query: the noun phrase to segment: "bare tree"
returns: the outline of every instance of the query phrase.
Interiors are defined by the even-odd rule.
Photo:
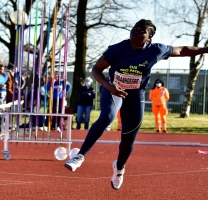
[[[70,45],[70,54],[75,56],[74,60],[72,56],[70,56],[69,64],[75,66],[74,71],[73,83],[73,88],[71,97],[70,106],[76,111],[78,96],[78,92],[82,82],[85,78],[86,70],[86,63],[93,63],[101,54],[105,50],[99,51],[102,45],[98,47],[86,41],[89,35],[89,30],[96,30],[100,31],[107,27],[115,28],[120,28],[124,29],[129,30],[131,25],[128,22],[128,16],[123,15],[123,10],[133,9],[138,1],[136,0],[131,0],[131,2],[124,2],[121,0],[100,0],[96,1],[92,0],[81,0],[73,1],[69,1],[70,5],[70,40],[74,42],[74,50]],[[15,25],[11,22],[10,18],[10,14],[14,11],[18,9],[17,1],[11,0],[6,1],[8,2],[1,2],[0,5],[3,14],[0,17],[0,28],[1,33],[0,42],[5,46],[8,51],[9,57],[9,62],[14,62],[15,42]],[[25,0],[26,10],[27,16],[31,15],[32,5],[34,10],[36,0]],[[49,20],[46,15],[45,26],[50,19],[51,28],[50,26],[50,33],[53,29],[54,9]],[[61,5],[67,1],[60,0],[56,1],[57,8],[57,12],[60,12]],[[47,31],[44,31],[44,37],[43,52],[45,52],[47,37]],[[33,48],[26,44],[24,47],[25,52],[29,49],[33,53]],[[40,41],[40,37],[38,37],[37,42],[37,50]],[[28,30],[29,25],[25,25],[25,30]],[[94,49],[93,55],[91,54],[92,50],[90,49]],[[35,25],[30,23],[30,27]],[[41,2],[43,7],[44,0]],[[37,60],[39,55],[37,53]],[[93,37],[99,37],[97,35]],[[58,21],[59,24],[59,18]]]
[[[15,34],[16,30],[15,28],[15,24],[13,24],[10,18],[11,13],[12,13],[17,10],[22,10],[23,8],[24,7],[20,7],[17,3],[18,2],[13,0],[9,0],[5,2],[1,0],[0,6],[1,10],[0,23],[0,41],[4,46],[8,54],[9,59],[8,60],[9,62],[14,63],[15,43]],[[35,5],[36,0],[25,0],[25,11],[28,16],[32,15],[31,10],[32,12],[32,6]],[[54,7],[50,18],[50,19],[48,19],[48,16],[45,16],[45,25],[47,25],[48,20],[49,20],[50,20],[50,24],[51,24],[49,32],[51,32],[53,28],[54,22]],[[57,0],[54,4],[54,6],[57,6],[57,13],[59,13],[61,9],[63,2],[63,0]],[[47,36],[48,32],[47,30],[43,33],[44,35],[43,52],[45,51],[47,44]],[[25,32],[29,27],[32,28],[35,24],[33,19],[31,25],[27,23],[25,26]],[[39,4],[39,10],[43,9],[43,7],[48,10],[48,8],[44,7],[45,1],[45,0],[41,1],[40,0],[41,6]],[[28,46],[28,44],[24,44],[24,50],[27,51],[29,47],[30,49],[31,54],[33,52],[33,48]],[[40,35],[39,35],[37,40],[37,44],[36,44],[38,47],[40,40]],[[40,13],[39,11],[39,15],[38,18],[41,18]],[[58,19],[58,24],[60,20],[61,19]],[[34,19],[34,16],[31,18]],[[39,23],[38,26],[40,25]]]
[[[122,2],[124,1],[108,0],[97,1],[83,0],[79,0],[78,2],[76,16],[77,21],[73,23],[76,24],[76,46],[74,75],[73,78],[73,87],[70,101],[70,105],[76,113],[78,99],[79,91],[81,84],[85,78],[86,70],[86,61],[88,45],[87,41],[89,29],[95,29],[99,30],[105,27],[120,28],[128,30],[131,27],[128,23],[128,18],[122,17],[122,12],[126,9],[134,9],[129,5]],[[100,51],[96,56],[96,57],[101,54]],[[98,33],[95,37],[99,37]],[[93,58],[89,61],[92,62]]]
[[[177,34],[189,36],[193,38],[193,46],[197,47],[199,46],[207,46],[208,42],[206,35],[207,35],[207,30],[205,25],[207,24],[208,4],[208,0],[192,0],[186,1],[188,0],[180,1],[176,0],[171,2],[164,2],[167,4],[163,4],[163,2],[158,0],[157,5],[160,12],[156,13],[161,13],[157,16],[160,20],[162,15],[163,16],[161,21],[169,27],[175,27]],[[182,108],[180,116],[182,118],[189,117],[191,105],[193,98],[194,90],[198,76],[200,70],[204,63],[204,54],[199,56],[190,58],[190,65],[189,63],[190,71],[188,81]],[[165,15],[165,22],[163,20]]]
[[[18,6],[17,1],[9,0],[6,2],[1,2],[0,5],[2,8],[2,13],[3,13],[0,18],[0,32],[1,34],[0,41],[3,45],[8,56],[8,62],[13,63],[14,63],[15,56],[16,34],[16,28],[15,24],[13,24],[10,18],[11,13],[12,13],[17,10],[21,10],[24,8],[22,7]],[[43,33],[43,55],[39,55],[38,50],[40,43],[40,36],[41,35],[37,36],[36,44],[32,44],[34,43],[33,42],[32,38],[29,38],[29,41],[27,37],[25,40],[24,49],[25,53],[30,52],[32,57],[33,55],[34,45],[36,45],[37,48],[36,53],[36,65],[31,67],[33,67],[37,68],[38,64],[39,56],[44,56],[47,45],[47,41],[48,33],[49,31],[49,35],[52,32],[54,24],[54,8],[50,16],[50,20],[46,15],[46,11],[49,7],[46,8],[46,1],[44,0],[43,1],[39,1],[38,10],[39,8],[38,17],[39,18],[41,18],[41,14],[44,7],[45,11],[45,27],[47,24],[49,20],[50,22],[50,29],[49,27],[45,28],[45,30]],[[25,24],[24,34],[29,28],[31,29],[35,26],[34,17],[32,11],[32,7],[35,11],[36,4],[37,0],[25,0],[25,11],[28,16],[32,18],[31,24],[27,23],[28,24]],[[60,12],[63,2],[63,0],[56,0],[58,1],[54,2],[54,7],[56,6],[57,9],[57,13],[61,13]],[[30,90],[32,82],[33,82],[33,77],[34,75],[32,70],[31,72],[28,80],[28,84],[29,90]],[[25,66],[28,65],[28,59],[26,55],[24,58],[24,62]],[[44,73],[46,65],[43,65],[43,72],[41,73]],[[62,19],[58,18],[57,23]],[[28,43],[27,42],[30,42],[30,46]],[[38,28],[39,26],[41,24],[38,24]],[[31,30],[32,34],[33,30]],[[49,28],[50,30],[47,29]]]

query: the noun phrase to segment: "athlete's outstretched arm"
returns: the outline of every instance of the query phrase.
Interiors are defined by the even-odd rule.
[[[93,67],[92,70],[92,74],[96,80],[97,81],[101,84],[108,90],[113,94],[120,97],[125,98],[125,97],[127,94],[124,90],[116,88],[116,87],[108,82],[105,77],[103,73],[103,70],[109,67],[111,65],[103,58],[105,57],[101,56]]]
[[[182,46],[180,47],[173,47],[173,52],[171,56],[172,57],[182,57],[189,56],[189,57],[198,55],[206,53],[208,53],[208,48],[204,47],[200,47],[186,46]]]

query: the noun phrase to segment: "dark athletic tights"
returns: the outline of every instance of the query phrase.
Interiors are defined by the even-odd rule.
[[[122,126],[121,141],[119,147],[119,152],[117,160],[117,167],[120,171],[124,166],[133,149],[133,144],[142,122],[142,119],[144,111],[144,90],[138,91],[132,91],[134,90],[128,91],[127,97],[123,99],[119,97],[113,95],[107,90],[103,87],[100,103],[101,111],[100,115],[98,119],[91,127],[81,148],[79,154],[86,155],[87,153],[95,143],[101,136],[105,130],[108,125],[112,123],[117,114],[118,109],[120,108],[121,119],[122,121]]]

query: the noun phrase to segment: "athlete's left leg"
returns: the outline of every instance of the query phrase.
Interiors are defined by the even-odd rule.
[[[137,93],[132,94],[130,93],[124,100],[123,98],[123,103],[120,112],[121,112],[122,128],[121,138],[121,142],[119,146],[119,152],[117,166],[118,170],[121,170],[124,166],[132,151],[133,147],[134,141],[142,123],[142,119],[143,117],[145,100],[144,97],[144,91],[140,91]]]

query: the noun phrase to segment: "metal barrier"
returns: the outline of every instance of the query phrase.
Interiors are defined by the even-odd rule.
[[[183,104],[190,72],[190,69],[161,69],[153,68],[151,71],[151,76],[149,82],[149,84],[146,89],[145,95],[145,99],[147,103],[145,107],[145,112],[152,112],[150,103],[148,103],[149,99],[149,92],[153,85],[156,79],[161,79],[168,88],[170,95],[170,99],[168,102],[168,109],[173,113],[181,113],[182,106]],[[190,113],[194,114],[208,114],[208,99],[207,95],[208,91],[208,82],[207,84],[208,76],[208,69],[201,69],[198,76],[196,83],[192,101]],[[94,102],[94,109],[99,111],[100,107],[100,85],[98,82],[94,81],[92,86],[95,90],[96,96]],[[67,79],[71,84],[73,81],[73,72],[67,72]],[[91,72],[87,72],[85,77],[90,76],[94,79],[92,76]],[[104,73],[106,77],[110,75],[105,71]]]
[[[11,156],[9,152],[9,142],[22,143],[46,143],[65,144],[67,145],[66,148],[62,147],[57,148],[54,152],[55,157],[59,160],[64,160],[69,154],[70,153],[72,140],[71,139],[71,127],[72,119],[73,115],[64,114],[44,113],[32,113],[16,112],[13,112],[9,113],[0,113],[0,115],[5,118],[4,119],[5,126],[1,126],[6,128],[0,132],[4,135],[3,142],[4,140],[4,149],[3,153],[6,160],[10,160]],[[63,138],[63,130],[59,129],[58,131],[60,135],[59,140],[57,137],[57,131],[56,129],[54,133],[55,137],[51,138],[51,132],[50,130],[46,131],[45,130],[43,126],[42,133],[42,139],[38,134],[37,127],[35,127],[35,134],[33,134],[33,127],[32,130],[25,128],[23,130],[19,128],[19,126],[14,129],[16,130],[9,130],[10,119],[10,115],[22,116],[26,115],[41,116],[48,116],[63,117],[67,117],[67,127],[66,136],[67,137]],[[44,137],[46,132],[48,137]]]
[[[0,113],[1,121],[1,138],[4,137],[4,140],[7,140],[8,134],[4,134],[7,133],[9,133],[9,113]],[[3,150],[4,157],[7,161],[8,160],[10,159],[10,155],[8,151],[8,144],[4,143],[4,152]]]
[[[52,143],[56,144],[60,144],[61,146],[55,149],[54,154],[55,158],[59,160],[64,160],[69,156],[70,158],[76,155],[79,150],[80,149],[76,148],[71,149],[71,146],[72,142],[79,143],[83,143],[84,140],[72,139],[71,134],[71,124],[73,115],[64,114],[44,113],[29,113],[17,112],[14,112],[10,113],[0,113],[0,116],[3,118],[2,123],[4,123],[4,126],[2,126],[2,130],[0,131],[4,133],[4,149],[3,153],[6,160],[10,160],[11,157],[9,151],[9,142],[22,143],[44,143],[48,144]],[[37,116],[46,116],[67,117],[67,129],[65,138],[63,138],[63,133],[61,130],[59,131],[60,135],[60,137],[58,140],[56,137],[52,138],[50,130],[48,131],[42,130],[43,132],[48,134],[48,137],[41,137],[43,138],[38,137],[37,129],[35,129],[35,134],[32,138],[33,130],[29,130],[28,134],[24,129],[24,132],[20,132],[20,130],[17,126],[14,131],[12,130],[9,131],[9,123],[10,115],[25,115],[27,114]],[[134,144],[137,145],[146,145],[179,146],[195,146],[208,147],[208,144],[201,143],[197,142],[139,142],[135,141]],[[121,141],[103,140],[99,140],[95,143],[104,144],[119,144],[120,142]],[[62,147],[62,144],[66,144],[66,148]]]

